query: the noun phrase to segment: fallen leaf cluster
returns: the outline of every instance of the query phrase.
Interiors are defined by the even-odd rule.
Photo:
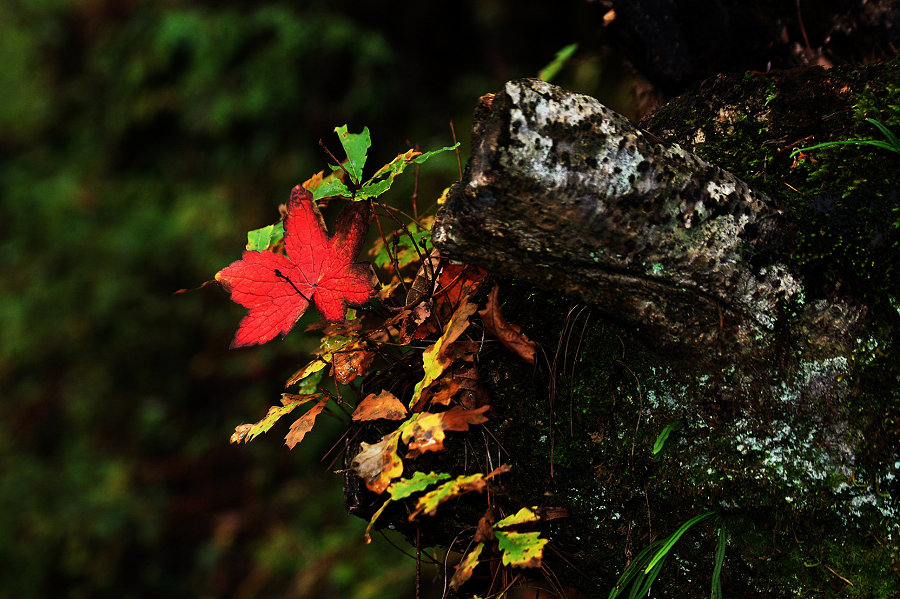
[[[429,157],[457,146],[426,153],[408,150],[364,180],[362,175],[370,142],[368,129],[354,135],[344,126],[335,129],[348,158],[293,189],[281,222],[250,232],[243,257],[217,273],[215,278],[248,313],[240,323],[231,347],[242,347],[267,342],[290,331],[312,303],[325,321],[316,355],[287,380],[288,393],[259,422],[237,426],[231,443],[248,442],[271,429],[279,419],[306,405],[305,412],[291,424],[284,441],[292,450],[313,429],[317,419],[325,410],[380,432],[374,443],[360,442],[350,467],[370,492],[386,498],[371,520],[365,538],[391,502],[407,502],[409,520],[434,515],[443,504],[465,494],[484,492],[493,478],[510,471],[506,464],[485,473],[421,472],[415,460],[426,453],[444,451],[447,434],[466,431],[490,422],[491,401],[478,375],[477,359],[482,342],[492,336],[525,361],[533,364],[536,346],[517,326],[506,321],[500,308],[499,289],[483,269],[450,263],[430,244],[431,217],[410,220],[377,199],[409,165],[424,163]],[[471,577],[487,546],[507,566],[540,568],[545,540],[536,531],[522,532],[516,528],[539,519],[525,507],[516,516],[492,524],[480,523],[476,546],[462,561],[450,584],[456,589]],[[380,282],[372,265],[357,260],[373,220],[380,234],[369,255],[385,280]],[[318,201],[345,202],[329,238]]]

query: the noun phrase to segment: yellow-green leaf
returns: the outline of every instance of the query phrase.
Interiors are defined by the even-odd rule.
[[[438,473],[432,472],[427,474],[419,471],[416,471],[411,478],[399,480],[391,484],[388,488],[388,492],[390,496],[372,517],[365,531],[364,538],[367,544],[371,542],[371,531],[374,526],[375,522],[378,518],[392,501],[400,500],[405,498],[416,492],[422,491],[429,486],[441,480],[449,478],[451,474],[445,473]]]
[[[261,420],[254,424],[246,424],[238,426],[230,441],[232,443],[248,442],[257,436],[269,430],[281,417],[292,412],[295,408],[308,402],[321,397],[321,394],[317,393],[298,395],[286,393],[282,395],[282,406],[274,406],[270,407],[266,416]]]
[[[504,528],[518,524],[539,521],[539,517],[529,508],[523,507],[515,514],[499,521],[494,526],[495,529]]]
[[[484,543],[478,543],[474,549],[468,553],[456,567],[456,571],[451,579],[449,583],[450,588],[455,591],[471,578],[475,568],[480,563],[479,558],[484,547]]]
[[[468,476],[460,476],[453,480],[443,484],[434,490],[422,496],[419,500],[414,511],[409,517],[411,521],[419,514],[423,512],[428,515],[434,515],[438,506],[442,503],[466,493],[474,491],[481,492],[485,486],[484,474],[479,473]]]
[[[541,567],[543,549],[549,540],[540,538],[540,532],[528,532],[524,533],[495,530],[495,536],[498,542],[498,546],[502,554],[502,564],[522,567]]]

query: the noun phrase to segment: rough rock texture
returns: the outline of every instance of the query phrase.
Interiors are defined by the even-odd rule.
[[[722,585],[726,597],[844,596],[893,597],[900,595],[900,528],[897,521],[900,490],[900,365],[895,344],[900,325],[897,266],[900,243],[899,157],[882,150],[846,147],[833,153],[841,167],[827,171],[827,154],[793,165],[790,148],[830,139],[875,136],[863,118],[878,118],[896,130],[900,117],[889,110],[900,103],[896,62],[875,69],[718,79],[712,87],[676,100],[647,122],[648,129],[707,158],[743,167],[739,174],[770,195],[752,191],[736,177],[675,146],[661,144],[589,98],[533,81],[515,81],[480,105],[473,134],[473,155],[463,180],[452,189],[434,231],[436,244],[450,256],[484,266],[501,276],[504,313],[544,348],[536,371],[494,345],[479,354],[480,369],[494,396],[495,415],[488,424],[499,458],[514,466],[496,497],[498,502],[565,509],[570,516],[545,523],[551,542],[546,564],[562,582],[592,596],[607,595],[630,560],[654,539],[665,538],[692,517],[712,510],[716,515],[693,527],[676,545],[653,588],[653,596],[694,597],[709,594],[717,538],[726,540]]]
[[[692,346],[726,338],[731,352],[769,330],[801,288],[787,266],[772,259],[773,237],[785,227],[778,227],[783,212],[767,196],[754,192],[736,177],[675,146],[665,146],[598,102],[537,80],[508,82],[504,93],[485,98],[465,185],[454,186],[434,230],[435,243],[448,255],[578,296],[611,316],[662,341]]]

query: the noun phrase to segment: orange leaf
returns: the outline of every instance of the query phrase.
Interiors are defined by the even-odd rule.
[[[397,453],[397,448],[400,437],[400,429],[383,437],[378,443],[372,444],[361,442],[361,450],[353,460],[351,464],[352,470],[365,481],[367,488],[375,493],[380,494],[389,486],[392,480],[402,475],[403,465]]]
[[[433,384],[423,393],[422,398],[426,401],[430,400],[432,404],[441,405],[448,405],[458,391],[463,388],[463,381],[456,378],[449,378],[445,376],[441,378]]]
[[[330,397],[326,396],[296,421],[291,426],[286,438],[285,444],[291,449],[301,442],[307,433],[313,428],[316,418],[324,408]]]
[[[456,399],[458,404],[470,409],[489,404],[491,399],[482,385],[476,366],[470,361],[462,361],[452,366],[443,373],[441,377],[426,389],[422,393],[419,401],[413,406],[412,411],[416,412],[421,411],[429,402],[433,405],[449,405],[452,400]]]
[[[408,457],[415,457],[427,451],[440,451],[444,449],[443,442],[445,435],[445,431],[463,431],[468,430],[470,424],[480,424],[488,419],[482,414],[490,408],[486,405],[478,409],[470,410],[457,406],[445,412],[437,413],[421,413],[412,418],[401,429],[403,442],[407,444],[409,449]]]
[[[467,409],[457,406],[445,412],[441,413],[444,430],[457,431],[466,431],[473,424],[481,424],[489,419],[483,414],[491,407],[486,405],[475,409]]]
[[[377,395],[374,392],[362,400],[353,413],[350,419],[361,421],[384,419],[391,420],[401,420],[406,417],[407,413],[406,408],[398,398],[388,391],[384,390]]]
[[[498,299],[499,287],[495,284],[489,295],[487,306],[478,313],[486,328],[498,338],[503,345],[518,355],[529,364],[534,364],[534,356],[537,345],[523,333],[518,325],[507,322],[501,311]]]

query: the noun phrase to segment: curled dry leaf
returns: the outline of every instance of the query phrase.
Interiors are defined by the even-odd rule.
[[[397,453],[397,449],[400,438],[400,430],[397,430],[383,437],[378,443],[372,444],[361,442],[361,450],[352,460],[351,469],[364,480],[368,489],[378,494],[382,493],[390,484],[392,480],[402,475],[403,469],[403,464]]]
[[[286,437],[285,444],[291,449],[301,442],[307,433],[313,428],[316,419],[323,409],[330,398],[326,396],[291,425],[290,429]]]
[[[414,307],[402,311],[384,323],[384,327],[396,330],[396,335],[397,340],[400,345],[406,345],[415,339],[420,339],[430,334],[434,331],[433,325],[429,318],[431,314],[430,305],[424,302],[418,304]]]
[[[490,543],[494,540],[493,529],[494,516],[493,511],[489,508],[485,514],[479,521],[476,528],[475,541],[481,543]]]
[[[498,299],[499,285],[494,285],[489,295],[487,306],[478,313],[486,328],[498,338],[503,345],[518,355],[529,364],[534,364],[534,359],[536,344],[523,333],[518,325],[507,322],[501,311]]]
[[[428,292],[432,290],[432,280],[440,265],[441,259],[439,252],[435,247],[421,265],[414,278],[405,298],[405,304],[410,305],[422,299]]]
[[[382,419],[391,420],[401,420],[405,418],[407,414],[407,409],[399,399],[388,391],[383,390],[378,394],[372,393],[362,400],[353,413],[350,419],[358,421],[365,421]]]

